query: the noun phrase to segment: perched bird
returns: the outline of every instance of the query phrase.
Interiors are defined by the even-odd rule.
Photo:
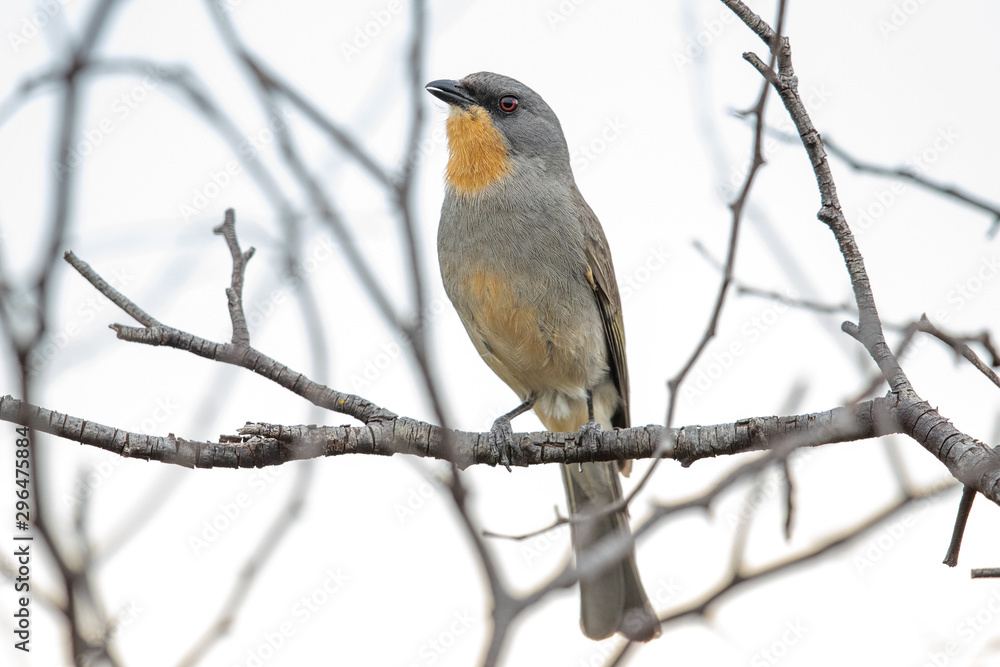
[[[521,399],[521,405],[495,420],[489,438],[502,464],[516,463],[519,452],[512,439],[511,419],[533,408],[547,429],[556,432],[579,432],[583,442],[595,446],[600,428],[629,427],[629,389],[620,298],[608,244],[598,219],[578,191],[570,166],[569,152],[558,118],[538,94],[517,80],[484,71],[456,80],[436,80],[425,86],[430,93],[451,105],[446,125],[449,151],[444,200],[438,234],[438,254],[444,287],[477,350],[489,366]],[[638,575],[634,545],[630,546],[624,559],[581,581],[581,627],[588,637],[599,640],[618,632],[633,640],[649,641],[661,631]],[[628,465],[600,462],[560,466],[571,515],[585,515],[583,521],[570,526],[578,566],[597,542],[631,541],[627,509],[601,513],[601,509],[622,499],[618,465],[627,473]]]

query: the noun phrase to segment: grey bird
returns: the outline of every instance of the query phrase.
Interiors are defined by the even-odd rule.
[[[513,444],[511,419],[533,408],[547,429],[556,432],[579,432],[583,442],[593,445],[601,428],[629,427],[629,389],[620,298],[608,244],[598,219],[578,191],[570,166],[569,152],[558,118],[538,94],[517,80],[484,71],[456,80],[437,80],[426,85],[428,91],[448,104],[447,133],[449,150],[444,200],[438,234],[438,254],[444,287],[472,341],[485,362],[520,397],[521,405],[496,420],[489,437],[503,465],[518,461],[519,449]],[[599,640],[618,632],[632,640],[647,641],[659,635],[661,630],[638,575],[634,545],[630,545],[625,558],[581,580],[581,627],[588,637]],[[600,512],[622,498],[619,468],[627,475],[631,462],[561,465],[570,514],[585,519],[571,524],[572,542],[578,565],[593,553],[595,543],[631,542],[627,509]]]

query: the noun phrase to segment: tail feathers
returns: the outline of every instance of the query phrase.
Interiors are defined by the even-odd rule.
[[[634,641],[648,641],[660,635],[660,625],[643,588],[637,569],[634,544],[625,558],[600,572],[580,581],[581,597],[581,624],[584,634],[593,639],[603,639],[617,632]],[[592,513],[623,498],[615,463],[585,463],[580,467],[576,464],[561,466],[571,515]],[[571,524],[572,542],[578,566],[598,556],[601,550],[618,548],[615,538],[606,540],[610,535],[628,540],[630,533],[626,510],[623,509],[585,522]]]

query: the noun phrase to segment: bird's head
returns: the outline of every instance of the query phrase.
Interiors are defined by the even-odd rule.
[[[501,181],[517,167],[528,172],[538,169],[559,174],[569,171],[569,154],[561,126],[555,114],[539,95],[523,84],[511,78],[488,72],[479,72],[458,80],[437,80],[425,85],[429,92],[450,105],[447,127],[449,158],[446,175],[447,182],[457,191],[464,194],[474,194]]]

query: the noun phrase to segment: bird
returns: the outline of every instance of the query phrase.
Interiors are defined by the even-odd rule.
[[[448,149],[444,194],[437,240],[439,264],[444,288],[471,340],[484,361],[521,399],[520,405],[496,419],[487,436],[498,460],[508,468],[523,460],[515,444],[510,420],[532,408],[548,431],[578,432],[581,443],[594,448],[602,429],[629,427],[629,388],[621,303],[608,242],[598,219],[581,194],[573,176],[566,139],[557,116],[541,96],[517,80],[491,72],[476,72],[459,80],[441,79],[426,84],[427,91],[449,105],[446,126]],[[598,640],[620,633],[632,641],[648,641],[660,635],[660,625],[641,582],[626,508],[606,509],[623,498],[619,473],[629,474],[631,461],[560,464],[571,518],[571,539],[577,565],[600,544],[629,544],[624,558],[580,579],[581,629],[587,637]]]

